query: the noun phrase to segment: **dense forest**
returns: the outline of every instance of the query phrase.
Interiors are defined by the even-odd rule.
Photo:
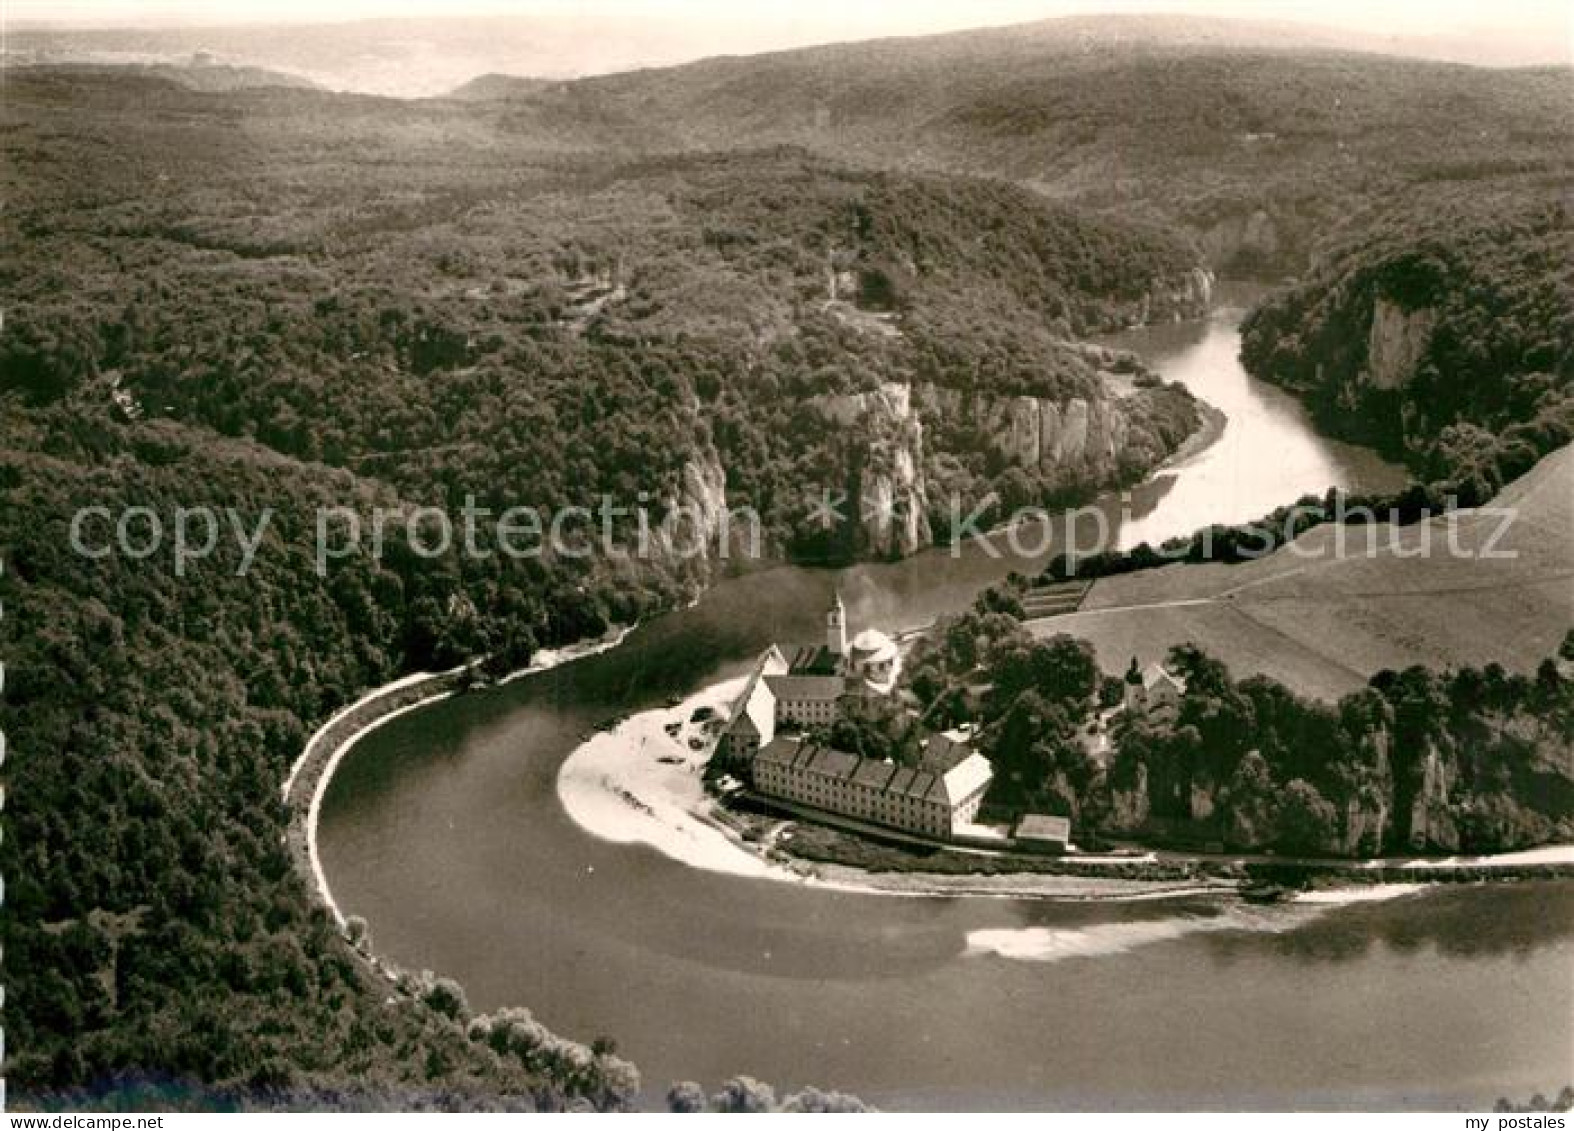
[[[1574,836],[1574,631],[1531,678],[1495,666],[1439,672],[1420,667],[1376,673],[1368,687],[1331,704],[1310,701],[1265,676],[1235,680],[1224,665],[1189,645],[1172,649],[1167,666],[1185,685],[1175,710],[1121,709],[1124,681],[1102,676],[1091,644],[1066,635],[1037,640],[1021,627],[1009,593],[993,592],[968,613],[942,623],[915,658],[908,677],[930,725],[973,723],[998,774],[988,804],[1068,815],[1085,845],[1103,836],[1135,834],[1167,841],[1312,855],[1365,856],[1408,851],[1488,852],[1518,849]]]
[[[1531,202],[1474,193],[1447,196],[1426,209],[1398,208],[1361,233],[1360,239],[1333,248],[1301,283],[1275,295],[1251,313],[1243,327],[1243,361],[1254,374],[1304,393],[1322,425],[1339,435],[1378,446],[1404,461],[1438,495],[1455,494],[1465,506],[1483,503],[1544,455],[1574,438],[1574,282],[1568,272],[1574,257],[1574,227],[1562,201]]]
[[[591,503],[595,493],[672,502],[695,461],[723,464],[729,499],[759,506],[779,554],[805,519],[794,489],[839,481],[865,438],[829,426],[813,401],[895,382],[932,382],[969,395],[1101,396],[1101,362],[1073,339],[1167,310],[1153,288],[1194,265],[1188,246],[1151,229],[1087,220],[1001,184],[848,172],[797,151],[635,162],[547,158],[498,145],[454,109],[284,91],[200,95],[145,76],[39,74],[7,83],[0,364],[0,473],[8,741],[5,951],[9,969],[7,1078],[13,1102],[214,1106],[624,1106],[640,1085],[609,1045],[563,1042],[522,1017],[471,1019],[451,986],[408,975],[392,992],[312,904],[283,847],[279,784],[313,724],[361,691],[402,673],[486,655],[494,672],[521,666],[537,647],[582,638],[674,605],[707,579],[707,561],[421,556],[402,538],[317,568],[313,514],[332,508]],[[137,544],[184,507],[206,507],[261,535],[251,559],[227,531],[214,554],[178,575],[171,555],[87,557],[71,548],[71,517],[88,506],[139,512]],[[1135,399],[1163,419],[1152,457],[1178,444],[1196,423],[1188,396],[1151,385]],[[985,488],[1005,466],[961,453],[953,462]],[[780,1103],[812,1107],[853,1101],[813,1094]]]

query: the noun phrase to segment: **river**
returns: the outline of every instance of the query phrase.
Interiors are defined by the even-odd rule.
[[[769,639],[814,639],[833,586],[843,593],[852,623],[903,629],[965,606],[983,583],[1035,564],[972,546],[835,572],[780,568],[721,583],[692,608],[647,623],[607,653],[403,716],[372,732],[345,760],[326,795],[319,843],[325,869],[341,908],[369,920],[376,949],[397,963],[457,977],[477,1010],[526,1004],[552,1029],[583,1041],[608,1033],[642,1070],[649,1103],[680,1077],[713,1087],[741,1072],[791,1090],[809,1084],[851,1091],[884,1108],[1484,1108],[1500,1095],[1552,1094],[1574,1075],[1574,883],[1440,889],[1367,904],[1258,908],[1193,901],[1092,905],[975,898],[914,898],[825,891],[694,870],[643,847],[608,844],[581,831],[557,801],[556,771],[588,727],[741,671]],[[1237,363],[1239,306],[1223,304],[1207,322],[1140,331],[1115,338],[1230,416],[1221,441],[1122,499],[1103,501],[1126,545],[1256,516],[1307,491],[1392,488],[1402,477],[1370,453],[1319,438],[1294,400],[1249,378]]]

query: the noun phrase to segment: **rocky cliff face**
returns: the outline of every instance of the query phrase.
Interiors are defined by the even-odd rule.
[[[856,437],[846,512],[859,528],[858,545],[870,554],[887,557],[910,554],[931,543],[927,513],[928,501],[923,470],[925,462],[924,427],[914,406],[911,385],[888,381],[867,392],[823,396],[815,401],[816,409],[826,420]]]
[[[1367,349],[1366,384],[1381,390],[1396,389],[1408,383],[1429,346],[1438,321],[1437,311],[1428,307],[1407,310],[1388,298],[1378,296],[1375,300]]]
[[[1132,781],[1111,787],[1110,813],[1105,822],[1110,831],[1120,833],[1136,832],[1147,826],[1151,815],[1151,801],[1148,785],[1148,772],[1145,764],[1139,763],[1135,766]]]
[[[1045,398],[1022,396],[1000,398],[933,386],[922,386],[917,395],[925,412],[945,418],[950,425],[974,429],[983,445],[994,449],[1012,465],[1030,468],[1054,468],[1089,472],[1114,471],[1127,445],[1131,420],[1118,399],[1107,397],[1075,397],[1063,403]]]
[[[1146,394],[1126,398],[1102,394],[1074,397],[1064,402],[1033,396],[1000,397],[928,384],[887,383],[864,393],[821,396],[814,405],[827,422],[849,433],[855,445],[847,511],[860,526],[858,545],[877,555],[907,555],[931,541],[925,464],[944,445],[955,452],[988,450],[1006,464],[1040,473],[1046,482],[1066,486],[1108,486],[1156,464],[1168,453],[1151,430],[1137,427]]]
[[[650,549],[656,557],[676,566],[686,564],[696,569],[701,579],[705,576],[707,563],[720,552],[723,542],[738,543],[749,536],[748,530],[732,528],[728,507],[726,471],[714,447],[706,444],[695,449],[683,466],[674,489],[665,500],[664,512],[651,517]]]
[[[1133,325],[1148,325],[1156,323],[1185,321],[1202,317],[1206,314],[1211,304],[1215,276],[1209,271],[1199,266],[1177,277],[1154,278],[1133,316]]]
[[[715,546],[729,533],[727,529],[728,506],[726,488],[726,472],[714,447],[708,445],[693,454],[684,466],[680,483],[678,504],[694,515],[696,528],[707,546]]]
[[[1409,808],[1407,845],[1413,850],[1437,849],[1454,852],[1459,846],[1459,833],[1449,803],[1449,767],[1437,748],[1429,748],[1420,764],[1418,788]]]

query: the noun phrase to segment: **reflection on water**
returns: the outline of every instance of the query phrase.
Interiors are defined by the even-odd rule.
[[[341,906],[368,919],[381,954],[459,978],[478,1009],[525,1003],[550,1026],[582,1040],[610,1032],[642,1070],[654,1103],[671,1079],[753,1074],[790,1089],[810,1084],[853,1091],[887,1108],[1470,1106],[1563,1086],[1574,1054],[1574,883],[1449,890],[1356,907],[1229,908],[1201,901],[1093,905],[962,898],[914,899],[821,891],[693,871],[648,849],[600,842],[582,832],[558,806],[554,775],[582,733],[609,715],[640,708],[742,669],[767,640],[815,637],[832,586],[842,589],[852,620],[905,628],[967,605],[982,585],[1024,565],[972,547],[839,572],[779,568],[723,583],[695,607],[643,626],[612,652],[404,716],[375,731],[347,758],[326,797],[320,850]],[[1293,406],[1240,374],[1229,318],[1126,340],[1230,412],[1237,436],[1136,496],[1147,510],[1131,529],[1156,539],[1209,522],[1249,519],[1299,494],[1336,484],[1376,489],[1393,469],[1315,437]]]

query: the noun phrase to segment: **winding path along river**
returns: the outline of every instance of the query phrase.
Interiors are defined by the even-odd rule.
[[[319,835],[324,868],[341,907],[370,921],[377,950],[399,964],[457,977],[478,1009],[527,1004],[550,1028],[584,1041],[606,1032],[641,1069],[653,1104],[673,1078],[718,1082],[743,1072],[791,1089],[809,1084],[852,1091],[885,1108],[1487,1107],[1496,1097],[1555,1092],[1574,1075],[1574,883],[1544,883],[1435,890],[1384,901],[1257,908],[1200,901],[1076,904],[981,898],[910,898],[830,891],[695,870],[643,847],[607,843],[580,830],[557,801],[556,772],[583,732],[604,720],[741,672],[767,640],[815,637],[832,586],[841,588],[854,623],[908,628],[965,606],[983,583],[1034,563],[972,549],[835,572],[781,568],[720,584],[694,607],[642,626],[614,651],[399,717],[359,741],[329,785]],[[1386,490],[1400,475],[1370,454],[1317,437],[1293,400],[1248,378],[1236,362],[1238,309],[1223,305],[1208,322],[1136,332],[1119,339],[1230,416],[1222,440],[1133,493],[1120,541],[1162,538],[1217,521],[1242,521],[1329,485]]]

